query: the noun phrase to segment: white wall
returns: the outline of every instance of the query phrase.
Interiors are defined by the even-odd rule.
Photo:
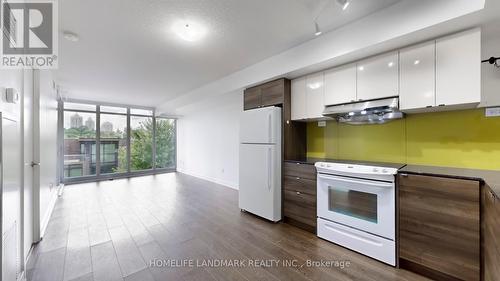
[[[180,109],[182,116],[177,122],[177,166],[178,171],[208,180],[237,189],[238,185],[239,149],[239,121],[240,115],[243,110],[243,97],[242,92],[234,92],[217,97],[216,101],[194,104],[184,108]]]

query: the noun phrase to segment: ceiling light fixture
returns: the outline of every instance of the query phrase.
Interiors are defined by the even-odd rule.
[[[176,21],[178,22],[175,22],[172,28],[175,34],[185,41],[193,42],[201,39],[205,36],[207,31],[205,27],[202,25],[196,22],[180,21]]]
[[[418,65],[420,62],[420,60],[415,60],[414,63],[414,65]]]
[[[318,36],[322,34],[322,31],[321,31],[317,22],[315,22],[315,36]]]
[[[72,42],[76,42],[79,41],[79,36],[75,33],[68,31],[64,31],[63,33],[63,37],[67,40]]]
[[[394,63],[393,62],[389,62],[388,65],[389,68],[393,67]]]
[[[337,4],[341,6],[344,11],[347,9],[350,4],[350,1],[348,0],[337,0],[337,2],[336,0]]]

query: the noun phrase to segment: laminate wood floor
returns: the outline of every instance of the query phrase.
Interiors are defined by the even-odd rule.
[[[408,271],[396,269],[318,238],[312,234],[283,223],[271,223],[239,210],[237,191],[229,188],[179,173],[66,186],[63,196],[59,198],[51,218],[44,238],[34,249],[27,267],[27,279],[35,281],[85,280],[104,281],[125,280],[129,281],[170,280],[421,280],[426,279]],[[331,264],[317,264],[322,261],[335,261]],[[227,266],[218,266],[217,262],[225,262]]]

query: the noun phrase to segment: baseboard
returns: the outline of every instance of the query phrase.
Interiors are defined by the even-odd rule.
[[[228,187],[232,189],[238,190],[238,184],[236,184],[232,182],[227,181],[218,179],[217,178],[209,177],[195,173],[185,170],[181,169],[177,169],[177,173],[178,172],[195,177],[212,182],[223,186]]]
[[[48,208],[46,212],[40,222],[40,237],[43,237],[45,233],[47,227],[50,220],[51,215],[54,209],[56,202],[58,198],[58,192],[59,186],[57,186],[52,193]]]

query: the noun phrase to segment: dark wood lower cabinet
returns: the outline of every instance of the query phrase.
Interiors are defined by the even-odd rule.
[[[482,224],[483,238],[482,242],[483,256],[483,281],[493,281],[500,280],[500,198],[495,196],[488,186],[484,186],[482,190],[483,213]]]
[[[316,233],[317,216],[316,213],[316,170],[314,165],[297,163],[285,162],[284,164],[283,207],[285,222],[286,222],[310,232]]]
[[[399,250],[400,266],[430,277],[437,280],[480,280],[480,183],[476,181],[439,177],[399,174]]]

